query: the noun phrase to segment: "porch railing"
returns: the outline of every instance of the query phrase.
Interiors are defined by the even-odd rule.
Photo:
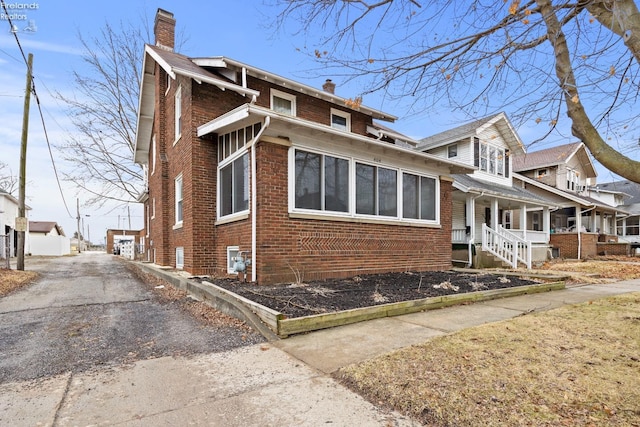
[[[527,230],[517,229],[510,229],[509,231],[519,237],[533,243],[542,243],[546,244],[548,241],[547,233],[543,231]]]
[[[467,230],[465,229],[452,229],[452,243],[468,243],[469,239],[469,237],[467,234]]]
[[[529,270],[531,267],[531,243],[505,229],[499,225],[497,231],[484,224],[482,226],[482,249],[489,252],[510,265],[514,268],[517,268],[519,262],[525,265]]]

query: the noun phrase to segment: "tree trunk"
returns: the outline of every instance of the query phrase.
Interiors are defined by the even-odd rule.
[[[640,183],[640,162],[631,159],[623,155],[608,145],[603,139],[588,117],[580,100],[572,65],[569,51],[563,31],[550,0],[535,0],[546,24],[548,37],[553,47],[556,60],[555,68],[559,83],[564,92],[565,101],[567,106],[567,114],[572,121],[572,134],[585,144],[595,159],[611,171],[632,181]]]

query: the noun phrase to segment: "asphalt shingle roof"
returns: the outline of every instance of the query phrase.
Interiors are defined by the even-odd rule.
[[[533,152],[529,152],[523,155],[515,156],[513,158],[513,170],[516,172],[526,171],[564,163],[574,154],[581,144],[580,142],[575,142]]]

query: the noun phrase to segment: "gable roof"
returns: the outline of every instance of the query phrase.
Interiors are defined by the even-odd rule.
[[[627,180],[622,180],[606,183],[600,183],[596,185],[596,190],[603,190],[622,193],[626,195],[630,197],[625,201],[625,205],[628,205],[640,203],[640,184]]]
[[[572,157],[579,156],[579,159],[584,168],[587,177],[596,177],[597,173],[589,155],[586,150],[586,148],[582,142],[576,142],[527,153],[513,158],[513,170],[516,172],[528,171],[568,163]]]
[[[603,202],[600,200],[589,197],[588,196],[578,195],[574,193],[554,187],[548,185],[520,174],[514,173],[514,178],[553,194],[560,196],[570,202],[576,203],[588,208],[598,208],[621,213],[628,213],[624,210]]]
[[[29,221],[29,233],[48,233],[55,229],[57,230],[58,234],[64,236],[64,232],[60,226],[56,222],[40,221]]]
[[[311,87],[226,57],[196,58],[191,58],[160,47],[146,44],[144,52],[136,134],[135,139],[134,162],[144,164],[147,160],[152,132],[155,103],[155,64],[157,64],[174,79],[179,75],[190,78],[200,84],[205,83],[216,86],[223,90],[231,90],[249,98],[253,104],[261,92],[250,88],[246,84],[246,75],[248,74],[260,79],[293,89],[300,93],[319,98],[343,107],[349,104],[348,100],[331,93]],[[395,121],[398,117],[361,105],[356,109],[380,120]],[[241,82],[235,82],[233,78],[226,78],[235,76],[236,71],[242,73]],[[218,74],[209,70],[218,70]]]
[[[513,154],[525,153],[524,145],[512,125],[505,113],[502,112],[497,114],[478,119],[449,130],[421,139],[420,143],[416,149],[423,151],[439,147],[453,143],[465,138],[474,137],[491,125],[495,125],[506,142]]]

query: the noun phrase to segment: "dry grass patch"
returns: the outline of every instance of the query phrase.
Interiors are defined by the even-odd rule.
[[[0,269],[0,297],[4,296],[15,290],[16,290],[30,283],[37,278],[37,273],[32,271],[11,270],[7,269]]]
[[[446,426],[563,426],[640,426],[640,292],[604,299],[473,328],[434,339],[422,345],[409,347],[360,364],[344,368],[336,374],[341,380],[376,404],[388,405],[429,425]]]
[[[582,283],[598,283],[609,282],[617,280],[627,280],[640,278],[640,262],[635,258],[631,258],[631,262],[623,262],[607,260],[603,261],[595,260],[580,262],[562,262],[546,263],[543,267],[543,271],[551,271],[571,273],[571,281]]]

